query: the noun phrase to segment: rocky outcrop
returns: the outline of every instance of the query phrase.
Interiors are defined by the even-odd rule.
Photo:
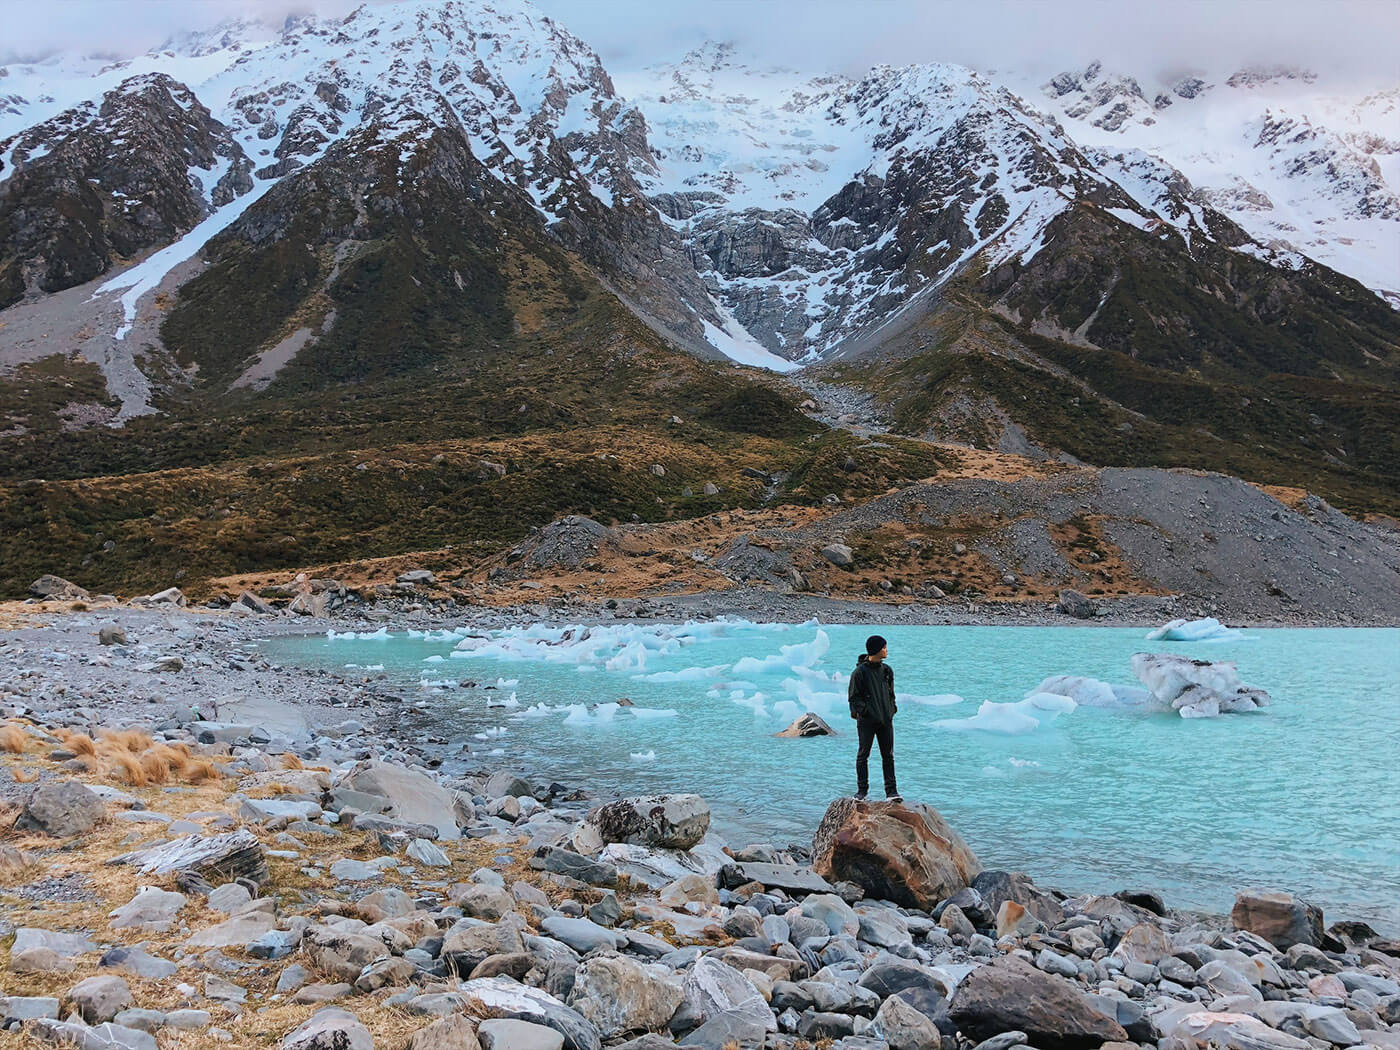
[[[63,578],[50,574],[45,574],[33,582],[28,589],[30,595],[41,600],[87,600],[92,597],[87,590]]]
[[[830,881],[846,881],[861,886],[868,895],[916,908],[929,908],[967,886],[982,869],[971,849],[933,807],[917,803],[867,802],[845,797],[830,804],[813,840],[813,870]]]
[[[163,73],[132,77],[104,95],[100,103],[86,103],[0,142],[0,156],[12,151],[14,168],[0,171],[0,309],[20,299],[72,287],[107,271],[116,261],[168,243],[197,224],[210,210],[251,189],[250,162],[230,133],[186,87]]]

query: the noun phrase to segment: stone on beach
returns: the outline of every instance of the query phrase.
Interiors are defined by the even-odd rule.
[[[375,1050],[374,1040],[370,1033],[352,1012],[333,1007],[326,1007],[313,1014],[309,1019],[287,1036],[282,1043],[282,1050]]]
[[[917,803],[871,802],[842,797],[829,806],[813,839],[813,871],[830,881],[848,881],[862,887],[867,895],[909,907],[930,909],[960,889],[967,887],[982,869],[974,853],[933,807]]]
[[[959,985],[950,1004],[950,1014],[960,1031],[977,1041],[1008,1031],[1024,1031],[1033,1045],[1048,1050],[1092,1050],[1109,1041],[1128,1041],[1128,1034],[1115,1019],[1108,1018],[1092,1006],[1077,986],[1064,979],[1038,970],[1017,957],[1005,957],[974,970]]]
[[[15,825],[15,829],[37,831],[59,838],[71,838],[91,830],[106,814],[106,807],[97,795],[79,782],[69,780],[39,785],[31,792]]]
[[[111,862],[132,865],[145,874],[163,875],[178,872],[193,872],[222,881],[245,877],[259,884],[268,878],[266,858],[262,845],[248,828],[240,828],[233,832],[211,836],[187,835],[162,844],[117,857]]]
[[[595,808],[586,817],[578,835],[601,846],[617,843],[667,849],[687,850],[698,844],[710,827],[710,808],[701,796],[693,794],[673,794],[620,799]]]
[[[387,799],[391,804],[390,816],[408,823],[429,825],[437,829],[439,839],[452,840],[460,837],[453,796],[437,782],[427,775],[400,765],[376,760],[367,760],[356,766],[345,778],[345,784],[352,789]]]
[[[1321,909],[1284,892],[1257,889],[1243,891],[1238,894],[1230,915],[1232,925],[1237,929],[1246,931],[1261,937],[1283,951],[1298,943],[1316,947],[1323,941],[1323,914]]]
[[[576,972],[568,1004],[596,1027],[605,1040],[637,1032],[656,1030],[668,1022],[685,997],[680,980],[664,966],[643,964],[619,955],[600,955],[585,959]]]

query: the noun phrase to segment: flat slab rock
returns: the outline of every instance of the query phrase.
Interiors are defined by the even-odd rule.
[[[166,874],[185,871],[192,871],[212,880],[215,876],[221,883],[243,877],[260,883],[267,880],[269,873],[263,847],[249,830],[241,828],[233,832],[211,836],[189,835],[150,848],[119,856],[110,862],[135,866],[144,874]]]
[[[1024,1031],[1032,1045],[1045,1050],[1095,1050],[1104,1043],[1129,1041],[1123,1027],[1094,1008],[1085,995],[1071,981],[1040,971],[1018,958],[1009,956],[973,970],[957,987],[950,1008],[950,1017],[962,1032],[977,1042],[1008,1031]]]
[[[725,865],[721,872],[721,877],[726,887],[731,889],[752,882],[760,883],[768,888],[778,888],[787,892],[806,893],[835,893],[834,888],[828,881],[809,868],[790,865],[748,862]]]

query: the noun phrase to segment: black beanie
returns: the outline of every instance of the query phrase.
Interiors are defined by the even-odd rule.
[[[866,654],[872,656],[878,653],[886,647],[887,643],[885,638],[879,635],[871,635],[866,642]]]

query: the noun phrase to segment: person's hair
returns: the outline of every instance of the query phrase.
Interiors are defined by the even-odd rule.
[[[886,647],[887,643],[885,638],[879,635],[872,635],[866,639],[866,653],[872,656],[878,653]]]

